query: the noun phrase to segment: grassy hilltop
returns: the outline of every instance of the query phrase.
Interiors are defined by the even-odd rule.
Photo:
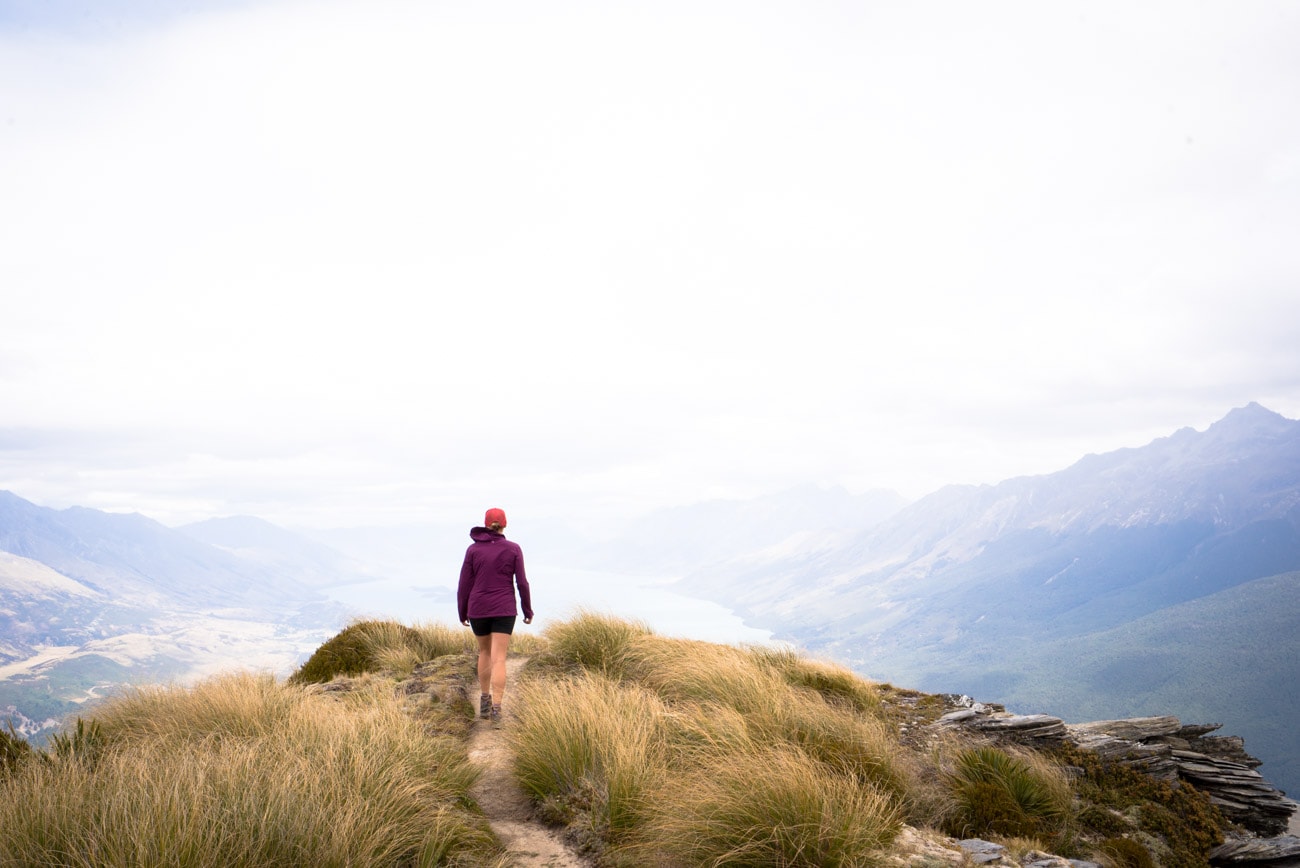
[[[944,847],[962,864],[948,837],[979,837],[1005,844],[1013,856],[1037,850],[1114,866],[1194,866],[1221,837],[1222,820],[1199,792],[1172,788],[1072,751],[1040,752],[976,742],[973,736],[928,726],[947,709],[943,698],[866,681],[839,666],[771,647],[737,647],[662,637],[636,622],[587,613],[552,626],[537,638],[518,636],[513,649],[530,659],[506,697],[509,718],[501,735],[513,750],[515,776],[544,821],[556,826],[597,866],[792,866],[941,865]],[[121,694],[37,752],[14,738],[0,738],[0,864],[88,866],[505,865],[509,859],[470,792],[478,772],[467,755],[477,689],[472,638],[459,628],[369,621],[354,624],[326,643],[290,679],[231,673],[188,688],[156,687]]]

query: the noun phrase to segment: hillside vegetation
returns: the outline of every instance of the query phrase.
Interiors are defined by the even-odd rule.
[[[1218,815],[1195,790],[1171,788],[1078,755],[1051,755],[979,742],[930,725],[946,708],[942,698],[864,681],[843,667],[771,647],[736,647],[662,637],[637,622],[585,613],[513,646],[530,660],[508,695],[504,736],[514,751],[516,777],[545,821],[560,826],[595,865],[844,866],[930,864],[914,848],[920,839],[942,850],[947,835],[999,841],[1015,855],[1037,850],[1111,865],[1200,865],[1220,834]],[[354,624],[326,643],[287,681],[241,672],[182,687],[141,688],[111,699],[39,752],[12,738],[0,739],[0,863],[79,866],[354,865],[503,865],[507,856],[469,794],[477,772],[465,749],[475,715],[467,696],[477,688],[470,635],[459,628],[367,621]]]

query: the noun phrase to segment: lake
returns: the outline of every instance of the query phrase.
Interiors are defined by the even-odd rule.
[[[748,626],[729,609],[716,603],[686,596],[671,589],[671,579],[618,575],[602,572],[548,568],[529,578],[535,618],[531,626],[517,625],[516,631],[543,630],[548,624],[571,617],[580,608],[617,617],[643,621],[661,635],[731,644],[773,644],[771,631]],[[456,623],[455,588],[442,585],[418,585],[408,581],[387,579],[330,588],[323,591],[332,599],[348,607],[358,617],[390,618],[408,624],[424,622]]]

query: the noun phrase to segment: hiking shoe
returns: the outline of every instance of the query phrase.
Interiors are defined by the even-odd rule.
[[[497,704],[491,706],[490,715],[490,719],[493,726],[500,726],[502,722],[502,712],[501,705]]]
[[[480,701],[479,716],[483,719],[488,719],[492,708],[491,698],[490,694],[481,694]]]

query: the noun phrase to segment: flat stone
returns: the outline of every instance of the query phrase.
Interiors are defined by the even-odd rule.
[[[959,846],[970,854],[971,861],[977,864],[984,864],[999,860],[1006,852],[1006,848],[998,844],[980,839],[966,839],[958,842]]]
[[[1213,724],[1196,724],[1184,725],[1176,734],[1177,737],[1188,740],[1195,739],[1222,728],[1223,724],[1215,723]]]
[[[1144,739],[1178,734],[1184,728],[1177,718],[1172,716],[1159,716],[1114,720],[1104,720],[1069,725],[1070,732],[1099,733],[1133,741],[1140,741]]]
[[[1207,857],[1215,865],[1244,865],[1254,863],[1267,863],[1271,865],[1296,864],[1288,860],[1300,860],[1300,838],[1291,834],[1272,838],[1243,838],[1231,839],[1211,850]]]
[[[971,727],[985,733],[1010,735],[1015,737],[1039,739],[1059,739],[1065,736],[1066,728],[1062,719],[1046,715],[1037,714],[1033,715],[1012,715],[983,717],[970,722]]]
[[[961,723],[989,713],[985,710],[977,710],[973,708],[964,708],[948,713],[939,718],[937,723],[942,724],[952,724]]]

